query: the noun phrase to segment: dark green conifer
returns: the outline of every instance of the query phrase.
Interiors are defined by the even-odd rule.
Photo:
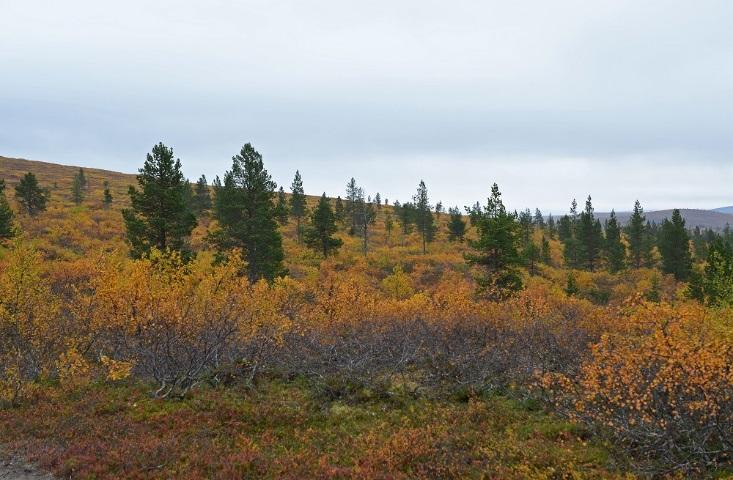
[[[240,248],[247,264],[246,268],[248,277],[253,282],[262,279],[270,281],[287,273],[283,265],[284,255],[282,245],[282,239],[277,226],[274,199],[276,185],[265,168],[261,154],[255,150],[251,144],[247,143],[242,148],[239,154],[232,157],[232,169],[225,173],[223,183],[219,181],[215,182],[214,212],[221,229],[213,233],[209,239],[218,247],[220,257],[225,256],[227,251],[233,248]]]
[[[304,236],[306,245],[315,250],[322,252],[323,256],[327,257],[331,254],[335,253],[343,243],[342,240],[333,236],[337,229],[334,213],[324,191],[312,215],[311,220],[311,224],[306,231]]]
[[[131,202],[131,208],[122,211],[126,229],[127,240],[131,249],[130,253],[133,258],[139,258],[148,254],[153,247],[162,251],[171,250],[180,251],[185,261],[193,256],[188,246],[188,239],[197,222],[195,216],[191,213],[187,198],[190,185],[183,175],[180,160],[173,158],[173,150],[160,143],[152,148],[152,154],[148,154],[143,166],[139,171],[137,180],[140,191],[131,185],[128,192]]]

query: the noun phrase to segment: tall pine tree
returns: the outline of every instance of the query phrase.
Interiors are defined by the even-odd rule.
[[[662,225],[659,242],[659,248],[662,258],[662,270],[666,273],[673,274],[678,281],[686,281],[690,275],[692,262],[689,244],[689,236],[685,226],[685,222],[680,213],[679,209],[674,209],[671,220],[665,219]]]
[[[608,269],[612,274],[623,270],[625,266],[626,248],[621,239],[621,230],[614,210],[612,210],[609,218],[606,222],[605,228],[606,232],[605,251],[608,264]]]
[[[212,202],[209,188],[206,177],[202,174],[200,178],[198,179],[194,188],[194,192],[192,200],[194,212],[198,217],[212,209]]]
[[[335,253],[343,243],[342,240],[333,236],[337,229],[335,221],[335,216],[329,201],[324,192],[312,214],[311,220],[311,224],[305,232],[305,242],[307,246],[315,250],[322,252],[323,256],[327,257],[331,254]]]
[[[295,176],[291,186],[290,209],[290,215],[296,219],[296,238],[299,243],[302,239],[302,229],[301,220],[306,215],[307,203],[301,176],[298,170],[296,170]]]
[[[584,211],[580,215],[576,227],[576,233],[575,237],[578,244],[579,256],[582,267],[590,271],[595,271],[600,260],[600,256],[603,245],[603,234],[602,227],[599,220],[595,218],[593,209],[591,196],[587,197]]]
[[[248,278],[253,282],[262,279],[271,280],[286,273],[282,263],[284,258],[281,238],[275,217],[274,192],[276,186],[264,166],[261,154],[254,149],[249,142],[242,147],[239,154],[232,157],[232,169],[225,173],[223,183],[219,181],[215,189],[215,216],[221,228],[210,236],[222,256],[227,249],[240,248],[246,261]]]
[[[159,142],[149,153],[137,177],[139,190],[130,185],[128,192],[131,202],[131,208],[121,211],[125,223],[127,240],[130,246],[130,253],[133,258],[139,258],[148,254],[153,247],[162,251],[171,250],[180,251],[184,260],[189,260],[192,256],[187,240],[196,224],[196,218],[191,212],[186,199],[190,186],[182,173],[180,159],[174,159],[172,150]]]
[[[646,248],[645,243],[645,225],[646,221],[643,209],[638,199],[636,200],[626,231],[626,235],[628,240],[629,246],[630,262],[633,267],[637,269],[642,267],[645,256],[645,252]]]
[[[429,202],[427,189],[425,183],[421,179],[416,193],[413,198],[415,207],[415,222],[417,229],[421,236],[423,254],[425,254],[427,243],[432,242],[436,229],[430,203]]]
[[[448,240],[451,242],[456,241],[463,242],[465,235],[466,227],[466,223],[458,207],[449,208],[448,235]]]
[[[469,243],[475,252],[465,255],[468,263],[482,268],[483,274],[477,280],[479,287],[479,293],[493,300],[500,300],[506,298],[522,288],[522,281],[518,268],[523,263],[518,251],[519,235],[516,216],[507,212],[502,200],[498,186],[494,183],[486,207],[474,210],[475,225],[477,229],[478,239]]]

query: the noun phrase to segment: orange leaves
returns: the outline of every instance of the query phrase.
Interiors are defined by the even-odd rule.
[[[713,336],[705,310],[697,305],[662,305],[643,303],[617,318],[619,322],[626,322],[626,327],[604,334],[591,350],[591,357],[582,368],[576,384],[562,377],[560,386],[573,400],[575,418],[603,426],[625,442],[632,442],[656,460],[660,457],[669,462],[684,458],[690,465],[717,462],[726,451],[724,445],[729,444],[733,425],[733,352],[731,345]]]

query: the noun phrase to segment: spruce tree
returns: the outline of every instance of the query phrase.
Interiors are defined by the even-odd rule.
[[[15,196],[22,209],[32,217],[41,212],[46,210],[46,204],[51,193],[46,189],[40,187],[36,177],[33,173],[29,172],[22,177],[20,181],[15,187]]]
[[[688,279],[690,274],[692,261],[689,245],[689,236],[685,226],[685,222],[680,213],[679,209],[674,209],[671,220],[665,219],[662,225],[659,243],[659,248],[662,258],[662,270],[666,273],[673,274],[676,280],[680,281],[684,281]]]
[[[575,237],[578,245],[580,264],[584,268],[590,271],[594,271],[598,265],[600,258],[601,249],[603,245],[603,231],[599,220],[594,217],[594,212],[591,198],[589,195],[586,202],[584,211],[580,215],[576,227],[576,233]]]
[[[384,224],[386,235],[386,241],[387,245],[391,245],[391,235],[394,225],[392,214],[390,212],[386,212],[384,219]]]
[[[628,240],[631,265],[637,269],[642,267],[643,262],[645,255],[645,220],[644,212],[638,199],[636,200],[633,211],[626,229],[626,235]]]
[[[153,247],[162,251],[171,250],[180,251],[184,260],[188,260],[193,256],[188,246],[188,239],[197,222],[187,203],[187,192],[191,188],[182,173],[180,160],[173,157],[173,150],[160,143],[152,148],[152,154],[149,153],[137,177],[139,190],[130,185],[128,192],[131,202],[131,208],[122,211],[130,253],[133,258],[140,258],[148,254]]]
[[[209,188],[206,177],[202,174],[195,184],[193,196],[193,210],[196,215],[200,216],[206,212],[210,211],[212,207],[212,202]]]
[[[282,225],[287,225],[290,211],[284,189],[281,185],[277,195],[277,203],[275,209],[275,216],[278,222]]]
[[[614,209],[612,210],[609,218],[606,222],[605,228],[606,232],[605,251],[608,263],[608,268],[611,273],[615,273],[623,270],[625,266],[626,248],[621,239],[621,232]]]
[[[82,169],[80,168],[78,173],[74,175],[72,182],[72,186],[71,190],[72,194],[72,199],[76,205],[80,205],[83,201],[85,196],[86,182],[86,178]]]
[[[449,208],[448,235],[448,240],[451,242],[456,241],[463,242],[465,235],[466,227],[466,223],[463,219],[463,217],[458,207]]]
[[[286,273],[282,263],[284,258],[281,235],[278,230],[275,214],[274,193],[276,186],[264,166],[261,154],[254,149],[248,142],[242,148],[239,154],[232,157],[232,169],[225,173],[223,182],[216,182],[214,206],[215,216],[221,228],[212,234],[210,239],[217,247],[221,257],[227,249],[240,248],[246,261],[248,278],[253,282],[262,279],[271,280]]]
[[[109,186],[109,182],[105,180],[103,183],[103,204],[104,208],[109,208],[113,200],[113,197],[110,190]]]
[[[504,299],[522,288],[522,281],[518,268],[523,263],[518,251],[519,235],[516,216],[507,212],[501,199],[501,195],[498,186],[494,183],[486,207],[473,210],[478,239],[469,243],[475,252],[466,255],[466,259],[469,264],[480,267],[484,272],[477,280],[479,287],[478,292],[493,300],[499,300]]]
[[[290,188],[291,188],[290,207],[290,215],[296,219],[296,238],[299,243],[302,239],[302,234],[301,219],[305,216],[307,207],[306,198],[300,173],[296,170],[295,176]]]
[[[427,189],[425,183],[421,179],[416,193],[413,197],[415,208],[415,224],[421,236],[423,254],[426,254],[426,245],[433,240],[436,229],[431,209],[429,202]]]
[[[312,214],[311,223],[304,236],[306,245],[311,248],[321,252],[325,258],[336,252],[343,243],[341,239],[332,236],[337,230],[334,213],[324,192]]]
[[[3,179],[0,179],[0,241],[6,240],[13,237],[15,234],[15,230],[13,222],[14,214],[5,195],[5,183]]]
[[[377,192],[374,199],[374,203],[376,204],[378,210],[381,210],[382,205],[381,196],[379,192]]]

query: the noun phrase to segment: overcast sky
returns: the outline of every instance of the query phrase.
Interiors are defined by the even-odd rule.
[[[433,202],[463,206],[486,198],[491,183],[498,182],[510,208],[538,207],[560,214],[572,199],[593,195],[596,210],[629,210],[637,197],[647,209],[678,207],[710,208],[733,203],[733,1],[554,0],[550,1],[315,0],[167,1],[0,0],[0,155],[135,172],[154,143],[161,141],[173,148],[189,177],[222,175],[243,143],[250,142],[259,150],[276,182],[289,186],[295,169],[301,169],[307,193],[341,195],[351,175],[370,193],[401,200],[409,199],[421,178],[426,181]]]

